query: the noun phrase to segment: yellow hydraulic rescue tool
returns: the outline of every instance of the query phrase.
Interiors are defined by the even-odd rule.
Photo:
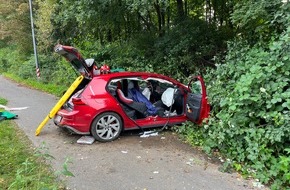
[[[40,133],[45,124],[47,123],[49,119],[52,119],[63,105],[68,99],[74,91],[77,88],[84,78],[85,77],[81,75],[76,79],[68,89],[64,95],[61,98],[55,105],[51,110],[47,116],[45,118],[40,124],[36,130],[35,133],[35,134],[37,137]]]

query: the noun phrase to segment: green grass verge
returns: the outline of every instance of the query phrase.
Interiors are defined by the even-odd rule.
[[[42,150],[38,149],[33,149],[31,143],[24,133],[20,130],[12,120],[4,120],[0,122],[0,190],[9,189],[28,189],[63,189],[63,185],[57,180],[57,176],[53,173],[51,167],[47,163],[45,158],[47,155],[42,153]],[[0,104],[5,104],[8,102],[0,97]]]
[[[65,86],[52,84],[46,84],[40,79],[41,80],[33,79],[23,79],[13,74],[9,73],[3,73],[2,75],[18,83],[26,86],[30,88],[32,88],[55,95],[59,97],[61,97],[66,90],[67,90],[69,86]]]
[[[7,104],[7,100],[0,97],[0,104],[2,105],[6,105]]]

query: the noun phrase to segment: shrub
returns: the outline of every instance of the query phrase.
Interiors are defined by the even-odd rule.
[[[225,61],[227,64],[218,65],[217,70],[213,71],[207,75],[207,81],[212,81],[208,88],[211,103],[214,108],[212,112],[212,117],[202,130],[205,132],[206,136],[204,144],[205,151],[210,152],[214,149],[218,149],[228,158],[232,159],[234,162],[243,163],[244,168],[241,170],[245,173],[250,173],[264,183],[272,183],[274,189],[290,187],[289,162],[289,157],[290,133],[290,54],[290,27],[288,26],[287,30],[278,38],[273,40],[266,45],[257,44],[252,47],[239,42],[229,44],[229,50]]]
[[[11,67],[12,67],[16,64],[18,64],[19,60],[19,56],[15,50],[14,51],[14,47],[10,46],[11,47],[1,48],[0,51],[0,72],[6,72],[11,69],[12,71]]]

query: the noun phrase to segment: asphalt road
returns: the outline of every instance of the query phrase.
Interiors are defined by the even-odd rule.
[[[123,133],[119,139],[109,143],[103,143],[95,142],[91,145],[85,145],[76,143],[80,136],[70,134],[56,127],[51,120],[44,127],[39,136],[34,135],[36,128],[49,112],[56,102],[58,98],[43,92],[37,91],[15,83],[0,76],[0,96],[8,100],[8,107],[23,107],[27,106],[30,108],[19,111],[13,111],[18,115],[18,119],[15,120],[19,128],[24,131],[35,147],[40,147],[44,142],[50,154],[56,158],[51,163],[55,171],[60,170],[66,159],[69,158],[73,161],[69,165],[69,169],[76,177],[61,178],[66,181],[68,189],[85,190],[181,190],[243,190],[254,189],[251,181],[244,180],[237,174],[220,173],[218,170],[219,165],[208,161],[204,155],[183,143],[171,132],[164,132],[155,137],[141,138],[138,135],[138,131]]]

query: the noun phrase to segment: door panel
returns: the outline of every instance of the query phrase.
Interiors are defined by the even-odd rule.
[[[206,88],[203,80],[201,76],[197,76],[192,79],[187,87],[192,91],[188,93],[186,103],[186,114],[189,120],[199,124],[204,120],[202,119],[208,118],[209,116],[210,107],[207,101],[207,99]]]
[[[196,122],[199,120],[200,116],[200,111],[201,107],[202,97],[200,94],[195,94],[190,93],[188,96],[186,104],[186,110],[187,108],[186,114],[189,119]]]

